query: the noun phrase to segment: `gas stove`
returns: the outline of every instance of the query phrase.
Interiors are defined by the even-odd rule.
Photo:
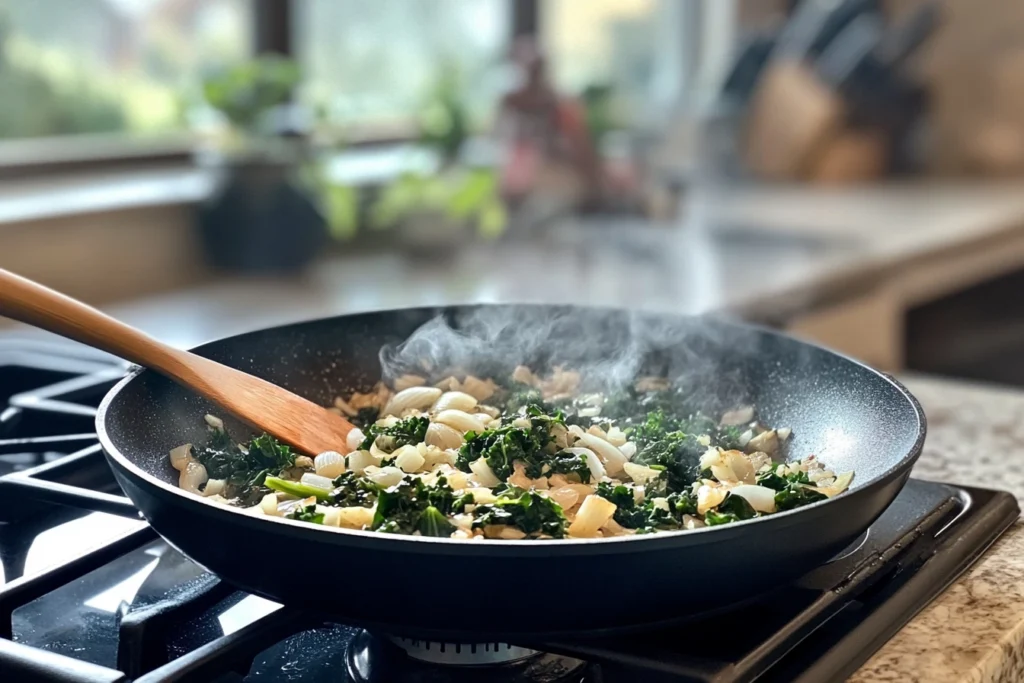
[[[346,625],[328,615],[303,612],[233,589],[162,542],[118,489],[96,441],[92,419],[101,397],[127,369],[122,362],[81,347],[14,338],[0,341],[0,680],[81,682],[270,681],[433,683],[471,681],[508,682],[809,681],[838,680],[850,674],[981,555],[1020,514],[1014,497],[1002,492],[911,480],[883,517],[843,553],[791,585],[742,608],[718,616],[613,638],[515,643],[446,643],[410,640]]]

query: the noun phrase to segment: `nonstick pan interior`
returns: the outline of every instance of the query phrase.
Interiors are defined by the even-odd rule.
[[[214,410],[207,402],[150,371],[137,372],[114,388],[101,407],[97,425],[107,456],[122,487],[160,534],[194,560],[242,588],[280,602],[319,609],[351,621],[391,625],[395,631],[439,637],[500,637],[616,630],[720,608],[744,600],[798,576],[846,546],[878,516],[899,492],[921,447],[926,426],[919,405],[897,382],[848,359],[775,333],[726,322],[579,308],[489,306],[389,311],[339,317],[251,333],[204,345],[199,353],[278,383],[326,406],[338,395],[374,384],[381,376],[380,348],[399,343],[441,314],[454,329],[468,328],[481,343],[457,344],[443,335],[420,338],[402,352],[387,354],[389,372],[401,372],[412,359],[428,357],[435,368],[451,362],[496,377],[523,361],[538,367],[565,364],[609,377],[628,372],[683,376],[713,411],[753,402],[765,423],[793,428],[787,456],[793,459],[815,454],[836,471],[856,471],[852,490],[830,501],[756,520],[703,530],[609,539],[536,542],[466,542],[324,529],[286,520],[260,518],[204,501],[179,490],[166,452],[181,443],[206,439],[203,415]],[[229,430],[238,439],[249,433],[243,425],[227,420]],[[571,609],[542,608],[560,601],[571,603]]]

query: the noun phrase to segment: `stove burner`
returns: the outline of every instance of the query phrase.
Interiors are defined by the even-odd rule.
[[[503,643],[463,644],[443,643],[385,636],[377,637],[362,630],[352,640],[348,647],[347,660],[348,676],[355,683],[467,683],[485,680],[489,683],[581,683],[587,679],[588,665],[584,661],[567,656],[545,653]]]
[[[516,662],[538,655],[538,651],[502,643],[449,643],[393,637],[389,637],[390,641],[406,652],[411,658],[425,662],[450,666],[475,666],[501,664]]]

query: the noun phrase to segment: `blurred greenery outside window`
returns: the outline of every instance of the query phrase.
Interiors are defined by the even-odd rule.
[[[200,82],[202,74],[246,58],[250,53],[250,2],[241,0],[0,0],[0,138],[8,139],[103,133],[154,135],[187,129],[192,123],[188,118],[201,101]]]
[[[252,57],[253,5],[249,0],[0,0],[0,138],[24,138],[91,133],[155,134],[200,129],[217,122],[202,99],[202,80]],[[457,75],[468,130],[483,131],[492,119],[496,103],[512,84],[507,62],[513,0],[388,0],[374,3],[350,0],[292,0],[295,57],[302,71],[300,101],[316,109],[320,117],[355,138],[375,138],[373,131],[406,133],[441,111],[427,109],[442,66]],[[628,123],[647,108],[655,66],[655,34],[666,0],[540,0],[541,36],[556,87],[569,94],[611,94],[615,110],[604,114]]]
[[[479,128],[489,122],[495,104],[508,86],[501,67],[507,58],[510,27],[510,0],[390,0],[371,2],[354,2],[347,0],[294,0],[296,55],[304,70],[303,100],[323,110],[328,119],[343,126],[371,125],[383,129],[404,127],[424,116],[424,97],[430,97],[442,70],[457,71],[460,91],[473,127]]]

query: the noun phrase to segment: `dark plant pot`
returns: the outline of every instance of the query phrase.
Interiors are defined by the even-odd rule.
[[[446,261],[452,259],[456,253],[475,240],[475,234],[468,225],[454,220],[440,212],[428,211],[420,211],[408,215],[392,229],[399,250],[419,258],[434,261]]]
[[[313,200],[290,179],[291,166],[286,163],[257,159],[237,162],[226,166],[224,178],[215,192],[199,209],[198,222],[201,242],[210,265],[221,270],[243,273],[294,274],[306,267],[325,246],[328,238],[326,225]]]

